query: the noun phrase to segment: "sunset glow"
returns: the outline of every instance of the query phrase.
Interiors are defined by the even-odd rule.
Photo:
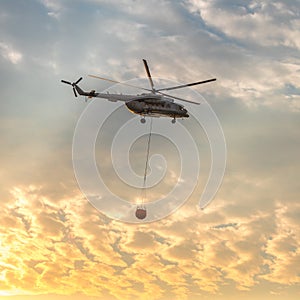
[[[15,0],[0,2],[0,96],[1,177],[0,199],[0,299],[19,300],[29,299],[38,300],[129,300],[134,299],[167,300],[172,299],[245,300],[293,300],[300,299],[300,204],[299,200],[300,140],[300,54],[299,24],[300,5],[298,1],[224,1],[184,0],[180,1],[82,0]],[[75,81],[82,76],[81,88],[100,92],[109,89],[121,92],[120,87],[86,76],[93,73],[123,82],[138,77],[148,85],[141,58],[147,58],[158,86],[160,79],[183,83],[217,77],[217,82],[192,87],[211,105],[223,129],[227,147],[227,163],[223,182],[214,199],[203,211],[198,204],[210,171],[211,153],[205,131],[193,127],[189,119],[172,124],[175,134],[181,122],[196,132],[195,144],[200,153],[200,174],[198,182],[187,202],[172,214],[156,222],[136,224],[123,223],[107,217],[92,206],[75,179],[72,158],[72,141],[76,125],[82,113],[92,101],[107,101],[99,99],[85,101],[84,97],[73,98],[72,86],[61,84],[60,79]],[[177,162],[180,152],[172,143],[154,134],[149,154],[162,154],[168,169],[163,173],[163,160],[153,160],[151,169],[165,175],[162,181],[147,191],[148,199],[157,199],[169,193],[175,184],[189,184],[192,178],[178,182],[181,166]],[[96,141],[95,159],[103,171],[108,188],[119,197],[137,204],[141,203],[141,189],[128,186],[110,168],[110,148],[107,153],[101,148],[114,132],[113,123],[107,125],[103,139]],[[145,138],[140,138],[132,147],[131,168],[142,178],[145,166]],[[196,162],[189,156],[190,170]],[[148,126],[136,119],[136,126]],[[103,197],[109,206],[112,199]],[[121,103],[110,103],[114,108]],[[132,114],[126,110],[124,116]]]

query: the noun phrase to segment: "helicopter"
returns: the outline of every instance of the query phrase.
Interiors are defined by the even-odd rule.
[[[200,103],[191,101],[170,95],[164,92],[168,91],[192,86],[211,82],[216,80],[216,78],[180,85],[159,89],[155,89],[149,67],[147,61],[143,59],[145,69],[151,88],[140,87],[133,85],[106,78],[93,75],[88,75],[91,77],[139,89],[148,92],[137,95],[113,94],[108,92],[106,93],[100,93],[93,90],[87,92],[81,89],[77,84],[84,78],[80,77],[76,82],[72,83],[63,79],[61,82],[72,86],[75,97],[78,97],[77,93],[82,96],[86,96],[86,100],[92,98],[102,98],[112,102],[121,101],[125,102],[126,107],[133,113],[141,115],[141,124],[146,122],[145,116],[156,117],[168,117],[172,118],[172,123],[176,123],[176,118],[187,118],[189,117],[187,109],[182,105],[173,101],[178,100],[199,105]]]

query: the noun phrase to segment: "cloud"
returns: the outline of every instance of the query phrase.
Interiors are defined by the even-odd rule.
[[[279,1],[266,1],[259,3],[254,2],[249,4],[230,2],[225,4],[221,1],[186,1],[186,6],[197,19],[200,24],[204,24],[206,30],[218,38],[218,42],[215,46],[214,53],[220,53],[212,58],[219,61],[214,66],[218,76],[222,80],[221,84],[225,89],[222,94],[226,93],[251,105],[287,105],[292,109],[298,109],[297,102],[289,103],[282,99],[283,94],[278,91],[278,87],[290,84],[298,86],[298,73],[291,69],[299,70],[299,60],[296,53],[299,46],[296,41],[295,36],[297,29],[297,9],[293,10],[293,4]]]
[[[239,290],[247,290],[260,283],[261,279],[282,284],[297,283],[297,278],[298,240],[293,237],[290,222],[295,219],[288,208],[280,206],[275,210],[275,220],[272,212],[251,214],[241,219],[235,218],[239,223],[238,227],[220,223],[219,218],[211,218],[212,226],[205,224],[199,215],[188,205],[181,214],[184,218],[178,219],[176,213],[170,217],[152,225],[140,225],[138,231],[135,226],[109,221],[105,224],[98,213],[85,200],[68,198],[52,200],[43,198],[41,207],[36,204],[41,201],[40,190],[33,186],[29,189],[18,187],[12,191],[12,199],[6,208],[12,212],[19,210],[19,215],[11,214],[18,219],[16,231],[12,226],[2,241],[2,249],[9,248],[2,260],[6,267],[13,266],[4,273],[6,286],[15,285],[25,293],[34,293],[44,291],[67,294],[79,289],[87,295],[100,295],[104,290],[120,299],[129,299],[143,291],[159,299],[167,291],[181,299],[186,298],[190,289],[198,289],[198,293],[204,292],[217,293],[220,285],[233,281]],[[227,219],[227,212],[219,207],[207,209],[206,215],[214,215],[217,210]],[[11,221],[1,216],[3,230]],[[58,289],[58,277],[60,284],[68,284],[68,288]],[[32,219],[28,232],[27,223],[23,219]],[[122,292],[116,290],[115,285],[123,287]],[[27,239],[27,245],[22,244],[23,239]],[[3,211],[4,216],[10,214]],[[262,272],[261,265],[265,266]]]
[[[228,36],[249,43],[259,44],[265,46],[272,46],[283,45],[289,47],[300,48],[295,39],[295,33],[297,26],[297,8],[293,9],[293,4],[280,1],[264,1],[259,3],[255,2],[247,4],[240,2],[222,3],[222,1],[212,1],[208,3],[204,1],[188,1],[192,11],[199,13],[204,21],[207,25],[217,29]],[[219,17],[215,18],[216,14]]]
[[[79,292],[84,296],[106,299],[121,299],[144,298],[146,293],[152,299],[189,299],[205,297],[213,299],[233,297],[251,297],[261,290],[265,290],[266,297],[275,292],[281,297],[289,291],[291,296],[299,283],[299,207],[298,203],[299,143],[299,50],[297,5],[294,1],[252,2],[246,6],[243,2],[201,1],[172,2],[168,1],[76,1],[70,6],[64,1],[42,0],[25,3],[1,2],[0,84],[1,96],[0,110],[1,158],[1,195],[0,225],[1,243],[0,281],[1,290],[8,294],[49,294],[72,295]],[[195,88],[205,96],[219,117],[225,133],[228,149],[227,169],[223,184],[211,205],[201,212],[196,209],[202,182],[185,205],[172,215],[158,222],[134,226],[113,221],[93,208],[78,188],[73,174],[71,153],[73,132],[77,121],[86,104],[79,101],[71,101],[72,91],[59,83],[60,79],[72,80],[86,74],[95,73],[119,80],[146,76],[140,58],[147,58],[154,76],[182,82],[217,77],[217,84]],[[81,83],[84,88],[100,90],[109,87],[104,83],[86,80]],[[117,192],[130,198],[132,192],[118,185]],[[117,183],[108,171],[107,180],[113,187]],[[165,145],[158,139],[155,143],[163,148],[163,154],[168,155]],[[99,156],[99,162],[105,167],[108,158]],[[113,133],[112,127],[107,126],[107,136]],[[133,161],[137,170],[141,165],[139,161]],[[201,157],[204,166],[209,155]],[[169,173],[176,173],[174,162]],[[142,156],[138,148],[135,158]],[[166,189],[174,182],[168,180]]]
[[[20,63],[22,59],[23,55],[19,52],[15,50],[10,46],[6,44],[2,43],[0,43],[0,51],[3,57],[11,62],[11,63],[16,64]]]
[[[283,204],[279,204],[276,210],[276,218],[281,220],[278,225],[276,232],[268,241],[265,246],[265,251],[268,255],[265,262],[269,265],[270,271],[269,273],[263,275],[262,277],[270,281],[285,284],[290,284],[299,283],[299,273],[297,267],[300,258],[299,251],[299,239],[297,238],[299,235],[299,229],[293,225],[293,219],[287,217],[291,212],[299,210],[299,204],[289,206],[289,208]]]

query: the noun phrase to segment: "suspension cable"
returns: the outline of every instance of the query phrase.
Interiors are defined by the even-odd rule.
[[[151,116],[150,123],[150,129],[149,133],[147,146],[146,159],[144,174],[143,185],[143,190],[142,188],[143,193],[142,198],[142,204],[143,204],[146,198],[146,186],[147,172],[149,157],[150,149],[150,145],[152,133],[152,122],[153,120]]]

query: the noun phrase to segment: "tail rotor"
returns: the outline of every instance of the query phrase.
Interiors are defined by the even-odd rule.
[[[72,86],[74,95],[76,96],[74,97],[78,97],[77,93],[75,88],[78,83],[84,78],[80,77],[77,81],[72,83],[68,81],[62,80],[61,81],[61,82]]]

